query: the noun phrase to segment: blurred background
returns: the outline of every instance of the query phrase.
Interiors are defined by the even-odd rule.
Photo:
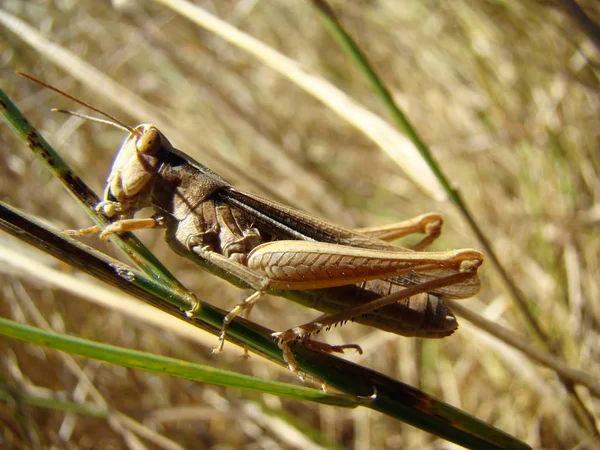
[[[564,355],[563,364],[594,374],[600,373],[598,337],[600,329],[600,267],[599,34],[574,14],[570,1],[372,1],[330,2],[343,25],[358,42],[470,208],[550,340]],[[101,192],[124,133],[117,129],[49,112],[50,107],[83,110],[68,100],[13,73],[18,70],[34,75],[132,124],[150,122],[178,133],[169,136],[173,144],[241,188],[281,201],[347,227],[384,225],[434,210],[445,215],[444,233],[431,249],[482,248],[455,207],[419,189],[377,145],[333,111],[253,57],[156,2],[42,1],[4,0],[0,10],[0,86],[96,192]],[[451,445],[412,427],[364,409],[346,410],[273,398],[76,359],[112,411],[130,416],[184,448],[447,448]],[[346,357],[423,390],[539,448],[593,448],[555,373],[460,319],[460,331],[442,341],[407,339],[351,323],[321,336],[327,343],[359,343],[366,353]],[[190,339],[80,296],[29,271],[1,263],[0,315],[16,320],[87,338],[268,378],[294,382],[292,374],[258,357],[245,361],[239,348],[227,344],[225,354],[211,356],[214,336]],[[309,2],[200,1],[196,4],[298,62],[304,70],[327,80],[386,121],[388,114],[365,80],[331,38]],[[62,230],[91,226],[87,216],[4,123],[0,127],[0,199]],[[0,337],[0,383],[15,390],[87,400],[82,381],[58,353]],[[128,448],[133,445],[109,421],[28,406],[23,416],[44,448]],[[170,252],[159,230],[138,233],[176,276],[202,299],[229,310],[246,294]],[[491,263],[482,266],[482,292],[462,304],[535,344],[534,338]],[[309,321],[320,313],[271,296],[254,307],[252,320],[280,330]],[[69,273],[70,269],[2,234],[0,249],[26,255],[35,264]],[[0,404],[1,435],[8,446],[28,447],[14,435],[15,409]],[[34,50],[31,39],[60,46],[81,60],[82,67],[71,62],[61,69],[53,59],[63,57],[56,49]],[[600,403],[582,387],[577,391],[590,414],[598,414]],[[599,3],[590,0],[578,2],[592,21],[600,21]],[[83,242],[122,259],[122,255],[93,235]],[[74,279],[96,285],[74,272]],[[153,441],[147,448],[164,448]]]

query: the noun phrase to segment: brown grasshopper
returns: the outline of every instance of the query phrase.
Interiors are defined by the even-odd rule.
[[[312,341],[310,337],[324,329],[351,320],[403,336],[441,338],[452,334],[457,328],[457,320],[443,300],[468,298],[476,294],[480,287],[477,271],[484,258],[479,251],[471,249],[436,252],[420,251],[441,234],[442,218],[436,214],[426,214],[410,220],[385,227],[350,230],[273,201],[237,189],[213,171],[172,146],[166,137],[153,125],[145,124],[132,128],[118,122],[130,132],[115,158],[103,197],[96,209],[115,221],[100,233],[106,240],[111,234],[157,227],[166,228],[166,241],[176,253],[191,259],[209,271],[238,285],[255,291],[225,317],[215,353],[221,353],[229,323],[241,312],[248,316],[254,303],[267,292],[282,295],[325,314],[314,321],[273,335],[277,339],[289,368],[297,374],[299,370],[288,344],[299,340],[328,352],[360,347],[353,345],[330,346]],[[412,249],[402,248],[388,242],[411,233],[424,233],[425,237]],[[136,213],[147,206],[155,211],[151,218],[133,218]],[[78,235],[100,231],[97,226],[77,233]]]
[[[426,237],[416,247],[421,250],[439,235],[443,219],[437,214],[428,214],[391,226],[353,231],[316,218],[298,210],[237,189],[206,167],[172,146],[165,136],[153,125],[143,124],[132,130],[120,149],[108,178],[103,201],[96,207],[107,215],[119,219],[104,230],[101,236],[144,228],[166,227],[166,241],[174,251],[197,262],[210,271],[229,279],[233,276],[255,291],[225,317],[215,353],[222,351],[228,325],[240,312],[249,312],[253,304],[265,293],[274,291],[327,314],[314,321],[274,335],[278,340],[290,369],[297,373],[297,367],[288,343],[298,340],[308,341],[310,336],[330,326],[352,320],[401,335],[440,338],[450,335],[457,327],[456,318],[442,300],[471,297],[480,290],[477,269],[483,260],[482,253],[471,249],[437,252],[425,252],[402,248],[386,241],[415,232],[425,233]],[[136,212],[145,207],[152,207],[156,215],[147,219],[132,218]],[[341,351],[345,348],[359,348],[353,345],[327,346],[318,343],[318,348],[328,351]],[[412,290],[416,295],[406,298]]]

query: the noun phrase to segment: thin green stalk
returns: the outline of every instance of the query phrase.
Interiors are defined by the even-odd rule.
[[[5,386],[0,386],[0,401],[6,402],[12,399],[19,402],[38,407],[62,411],[85,416],[100,418],[106,418],[110,415],[109,411],[92,404],[81,404],[59,399],[51,398],[46,398],[17,392],[12,389],[8,390]],[[0,325],[0,333],[4,330],[2,325]],[[3,322],[5,319],[0,318],[0,322]]]

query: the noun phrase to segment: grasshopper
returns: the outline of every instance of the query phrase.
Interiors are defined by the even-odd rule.
[[[258,299],[268,292],[285,297],[326,314],[313,321],[272,335],[277,340],[289,369],[301,375],[289,344],[299,341],[328,352],[341,352],[352,347],[361,352],[360,346],[351,344],[334,346],[312,341],[312,336],[335,325],[351,320],[403,336],[433,338],[443,338],[453,333],[458,327],[456,319],[444,301],[471,297],[479,291],[480,284],[477,271],[483,260],[482,254],[475,249],[429,252],[421,251],[440,235],[443,221],[440,215],[432,213],[384,227],[353,230],[319,219],[296,209],[238,189],[210,169],[171,145],[168,139],[153,125],[143,124],[133,128],[92,107],[129,131],[115,158],[101,202],[95,208],[114,221],[103,230],[95,227],[73,233],[79,235],[100,231],[102,239],[108,239],[112,234],[158,227],[166,229],[165,240],[175,252],[194,261],[207,270],[238,285],[256,291],[225,316],[215,354],[222,351],[229,323],[242,312],[247,316]],[[411,233],[422,233],[426,236],[411,250],[389,242]],[[145,208],[153,208],[154,216],[147,218],[134,218],[135,214]],[[193,317],[194,308],[186,313]]]
[[[172,146],[166,137],[153,125],[143,124],[132,130],[119,150],[108,179],[103,201],[96,206],[109,217],[118,218],[100,234],[103,239],[112,234],[144,228],[165,227],[167,244],[176,252],[197,262],[210,271],[229,279],[243,280],[243,286],[256,290],[225,317],[215,353],[222,352],[228,325],[241,312],[249,313],[255,302],[268,291],[285,296],[325,313],[315,321],[272,335],[278,340],[289,368],[297,373],[298,369],[289,346],[292,341],[302,340],[326,351],[342,351],[347,348],[361,349],[354,345],[329,346],[311,341],[310,336],[333,325],[352,320],[401,335],[440,338],[450,335],[457,327],[457,321],[443,300],[472,297],[480,288],[477,270],[484,258],[479,251],[468,249],[439,252],[423,252],[396,246],[387,241],[415,232],[425,233],[425,237],[416,247],[420,250],[440,235],[442,220],[438,214],[428,214],[391,226],[353,231],[317,218],[285,205],[239,190],[208,168]],[[132,216],[145,206],[153,208],[155,214],[151,218],[137,219]],[[411,288],[416,295],[406,298]]]

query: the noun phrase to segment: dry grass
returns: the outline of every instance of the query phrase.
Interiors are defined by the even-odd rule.
[[[343,24],[357,39],[446,171],[462,192],[501,259],[527,297],[537,320],[565,355],[566,364],[593,374],[600,373],[598,346],[600,326],[600,186],[598,74],[586,59],[600,60],[573,20],[544,2],[426,2],[422,1],[333,2]],[[150,119],[143,110],[134,116],[76,82],[4,27],[0,36],[3,89],[96,190],[100,192],[122,133],[48,112],[49,107],[75,108],[70,102],[13,75],[15,69],[33,74],[128,121],[171,120],[185,139],[173,143],[244,189],[281,198],[312,213],[348,226],[377,226],[433,210],[445,213],[447,228],[435,248],[479,247],[452,205],[438,203],[414,187],[382,152],[342,119],[252,57],[158,5],[146,2],[133,13],[118,11],[105,2],[26,2],[7,0],[2,6],[160,110]],[[297,435],[279,421],[292,417],[335,444],[356,448],[446,448],[445,444],[415,429],[371,412],[342,410],[264,398],[269,409],[258,409],[256,400],[238,392],[81,360],[77,361],[111,409],[129,415],[186,448],[239,448],[308,447],[311,434]],[[404,339],[355,324],[327,334],[327,341],[360,343],[367,353],[356,361],[418,387],[540,448],[573,448],[588,438],[570,410],[568,398],[555,374],[463,322],[458,334],[439,342]],[[2,262],[1,316],[38,324],[43,317],[54,329],[96,340],[211,364],[264,377],[290,380],[290,375],[257,358],[244,362],[233,345],[220,357],[210,357],[210,346],[188,340],[87,300]],[[324,77],[384,118],[386,113],[361,76],[342,55],[306,2],[206,2],[199,4]],[[87,217],[3,125],[0,135],[0,198],[63,229],[88,226]],[[61,354],[0,338],[2,384],[43,395],[69,393],[83,399],[81,376],[67,366]],[[127,448],[126,434],[108,422],[30,407],[27,419],[45,448],[66,438],[73,448]],[[230,309],[244,294],[172,254],[156,231],[140,234],[182,281],[204,299]],[[525,340],[532,338],[492,266],[483,268],[483,291],[465,304],[490,319],[510,327]],[[260,303],[252,318],[278,330],[308,320],[317,314],[278,298]],[[3,405],[3,442],[19,447],[9,428],[16,412]],[[600,403],[583,389],[579,391],[589,409],[598,414]],[[34,253],[29,256],[63,272],[70,270]],[[0,246],[28,252],[4,235]],[[113,251],[90,237],[85,243]],[[266,193],[253,177],[269,188]]]

